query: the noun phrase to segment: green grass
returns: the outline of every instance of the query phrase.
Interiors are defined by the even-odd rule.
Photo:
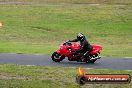
[[[0,53],[13,53],[14,52],[20,54],[24,53],[33,54],[39,53],[40,54],[51,54],[49,53],[53,52],[53,49],[55,52],[56,48],[57,47],[53,47],[56,45],[50,45],[50,46],[47,44],[48,45],[44,44],[46,45],[41,44],[37,45],[39,44],[30,44],[26,43],[28,44],[22,43],[20,43],[16,42],[18,43],[14,42],[16,43],[10,42],[2,42],[0,45],[1,46],[0,51]]]
[[[48,3],[70,3],[83,4],[95,3],[96,5],[96,3],[99,4],[97,3],[102,4],[102,3],[105,4],[132,4],[132,1],[130,0],[36,0],[38,1],[34,0],[0,0],[2,2],[15,2],[13,1],[20,2],[39,2],[43,3],[41,2]]]
[[[128,84],[113,84],[92,84],[81,86],[80,86],[75,82],[75,78],[77,74],[78,70],[77,71],[78,67],[76,68],[58,67],[54,67],[32,66],[28,66],[16,65],[12,65],[2,64],[4,65],[0,65],[0,88],[53,88],[51,87],[60,88],[94,88],[126,88],[130,88],[132,87],[132,83]],[[128,74],[132,75],[132,71],[115,70],[99,69],[86,69],[86,73],[89,74]]]
[[[25,5],[0,5],[0,10],[1,12],[0,17],[0,21],[2,21],[4,25],[0,32],[0,47],[0,52],[4,52],[9,53],[9,52],[16,53],[36,53],[51,54],[56,48],[57,50],[59,45],[62,41],[66,40],[71,39],[76,37],[76,33],[77,33],[81,32],[85,34],[88,39],[91,43],[99,44],[103,46],[103,50],[102,55],[105,56],[119,56],[117,57],[126,56],[132,56],[132,45],[131,47],[132,41],[132,15],[132,10],[131,12],[132,6],[129,4],[125,5],[113,4],[88,5],[86,4],[74,4],[70,3],[64,4],[58,2],[57,4],[52,3]],[[130,1],[131,3],[131,0],[127,0]]]

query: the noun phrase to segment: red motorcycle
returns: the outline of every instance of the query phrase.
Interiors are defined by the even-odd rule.
[[[92,47],[93,45],[93,50],[89,53],[91,54],[88,54],[86,58],[82,58],[82,55],[84,54],[80,53],[76,53],[75,51],[80,49],[80,45],[78,44],[73,44],[69,42],[64,42],[60,45],[60,49],[56,50],[52,55],[51,57],[53,61],[58,62],[62,61],[62,60],[66,58],[64,57],[67,57],[69,61],[85,62],[88,63],[94,63],[96,60],[101,58],[101,56],[99,56],[101,49],[102,51],[102,46],[93,44]],[[88,52],[84,53],[87,54],[87,53]]]

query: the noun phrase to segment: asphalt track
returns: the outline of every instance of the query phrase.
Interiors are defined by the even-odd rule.
[[[9,54],[4,53],[0,54],[0,64],[13,64],[26,65],[30,65],[45,66],[58,66],[73,67],[79,67],[80,65],[86,68],[92,68],[107,69],[113,69],[117,70],[115,69],[122,70],[132,70],[132,58],[115,58],[107,57],[103,57],[95,62],[94,64],[85,63],[73,62],[68,61],[67,58],[65,59],[61,62],[59,63],[58,61],[57,63],[52,61],[50,56],[46,55],[41,55],[25,54]]]

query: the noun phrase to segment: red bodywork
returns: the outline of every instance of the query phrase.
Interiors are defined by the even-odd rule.
[[[80,45],[78,44],[64,45],[64,44],[63,42],[60,46],[60,49],[55,51],[62,56],[64,56],[70,58],[76,58],[76,56],[72,55],[75,53],[71,51],[74,50],[79,50],[80,49]],[[89,53],[92,54],[94,54],[92,55],[99,53],[100,53],[101,49],[102,51],[102,46],[94,44],[92,45],[93,47],[93,51]],[[80,55],[81,55],[81,54],[80,53]]]
[[[93,45],[92,44],[93,48],[92,52],[89,53],[92,54],[100,53],[101,49],[102,51],[102,46],[94,44]]]

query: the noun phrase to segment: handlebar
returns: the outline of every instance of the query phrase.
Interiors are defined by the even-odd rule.
[[[71,43],[66,41],[67,42],[65,42],[62,44],[66,46],[73,45]]]

